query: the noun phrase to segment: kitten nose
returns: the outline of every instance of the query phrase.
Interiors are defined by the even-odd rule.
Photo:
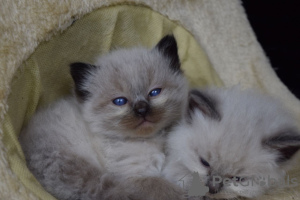
[[[147,102],[143,101],[138,101],[134,106],[134,112],[139,116],[145,117],[149,110],[149,104]]]
[[[219,192],[223,186],[223,182],[221,180],[220,182],[215,180],[209,179],[206,185],[207,185],[209,189],[209,193],[211,194],[215,194]]]

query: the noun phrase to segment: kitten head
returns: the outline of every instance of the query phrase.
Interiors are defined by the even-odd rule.
[[[300,149],[300,135],[292,118],[281,106],[278,102],[271,98],[256,93],[252,91],[246,91],[242,92],[235,89],[222,90],[220,89],[210,89],[205,91],[194,90],[190,92],[189,110],[187,117],[187,122],[177,127],[173,134],[169,134],[168,145],[168,153],[167,162],[164,172],[167,178],[175,182],[184,181],[187,186],[192,183],[192,173],[197,171],[209,189],[207,196],[216,199],[229,199],[241,196],[251,198],[256,197],[264,193],[269,189],[278,186],[282,186],[285,176],[285,170],[294,154]]]
[[[75,83],[75,93],[80,103],[85,120],[89,122],[91,130],[96,133],[106,134],[113,136],[150,136],[162,129],[171,126],[175,121],[179,120],[186,108],[188,95],[187,82],[180,68],[180,62],[178,57],[176,39],[172,36],[166,36],[152,49],[139,48],[127,49],[120,49],[112,52],[99,58],[94,65],[82,63],[75,63],[71,64],[71,74]]]

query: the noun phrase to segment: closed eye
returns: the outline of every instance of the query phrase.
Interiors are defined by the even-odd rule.
[[[206,160],[201,157],[200,156],[200,160],[201,164],[205,166],[206,167],[210,167],[210,165]]]
[[[160,94],[162,89],[160,88],[156,88],[152,90],[151,90],[148,95],[151,97],[152,97],[156,96]]]

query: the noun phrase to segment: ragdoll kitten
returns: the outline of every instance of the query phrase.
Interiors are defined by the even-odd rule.
[[[204,187],[200,188],[200,184],[196,183],[195,175],[198,173],[208,191],[205,195],[205,199],[233,199],[239,197],[243,197],[252,198],[260,195],[275,187],[283,186],[284,184],[295,185],[296,179],[291,177],[288,184],[283,182],[285,178],[285,172],[294,154],[299,150],[300,144],[300,138],[299,131],[296,127],[296,123],[289,114],[276,100],[254,92],[255,91],[238,91],[237,88],[229,89],[215,89],[211,88],[206,90],[192,90],[190,93],[190,99],[188,116],[186,121],[176,128],[174,132],[170,134],[167,143],[167,153],[166,164],[163,170],[164,176],[171,181],[182,186],[187,190],[192,189],[192,193],[197,193],[197,186],[200,192]]]
[[[59,199],[93,200],[106,199],[133,199],[154,200],[181,199],[181,190],[175,185],[159,177],[165,159],[164,150],[164,139],[170,128],[180,120],[187,107],[188,92],[186,80],[180,68],[176,39],[172,36],[165,36],[153,49],[149,50],[144,48],[122,49],[114,51],[99,58],[94,64],[76,63],[71,64],[71,74],[75,84],[75,95],[58,101],[46,108],[37,112],[24,130],[20,133],[20,141],[29,168],[45,189]]]

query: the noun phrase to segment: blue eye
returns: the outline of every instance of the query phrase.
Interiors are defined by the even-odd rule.
[[[123,97],[120,97],[115,99],[114,98],[113,103],[116,105],[121,106],[126,104],[127,103],[127,99]]]
[[[155,88],[157,89],[152,89],[154,90],[150,91],[149,96],[151,97],[159,95],[161,92],[161,88]]]

